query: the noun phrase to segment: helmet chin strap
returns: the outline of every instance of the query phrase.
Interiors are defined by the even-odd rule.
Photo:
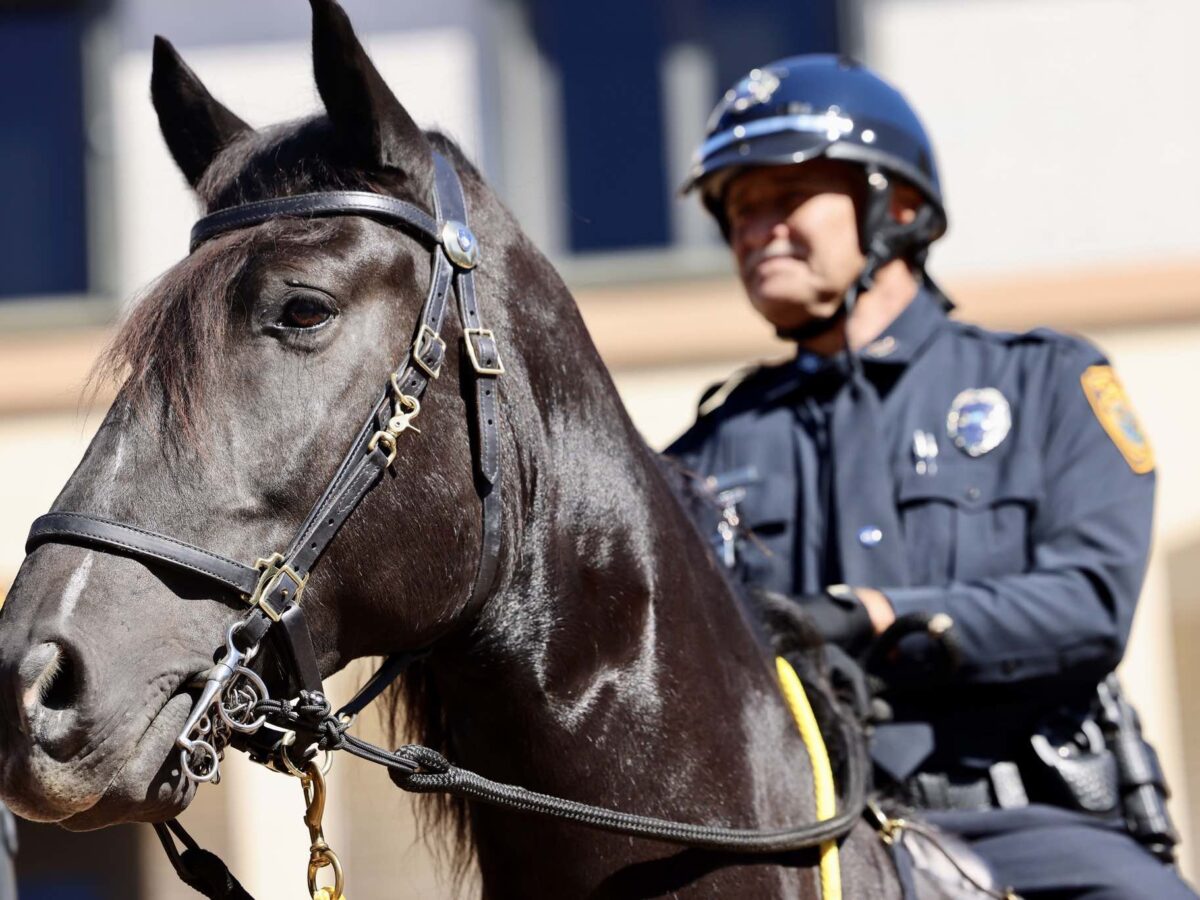
[[[782,339],[793,341],[797,343],[824,335],[842,323],[847,314],[846,304],[842,303],[831,317],[820,319],[814,318],[802,325],[792,328],[776,328],[776,335]]]

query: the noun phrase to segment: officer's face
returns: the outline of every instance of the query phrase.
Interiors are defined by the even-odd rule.
[[[729,187],[726,199],[731,245],[747,295],[758,312],[778,329],[793,329],[836,315],[844,295],[866,262],[859,245],[856,199],[862,190],[863,170],[850,164],[821,159],[797,165],[755,168],[738,176]]]

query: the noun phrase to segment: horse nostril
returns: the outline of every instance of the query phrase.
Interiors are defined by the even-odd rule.
[[[74,706],[78,696],[78,682],[75,662],[69,653],[60,653],[57,666],[47,673],[48,677],[42,688],[42,705],[48,709],[64,710]]]
[[[79,694],[79,671],[72,655],[59,644],[51,642],[38,645],[27,655],[20,668],[20,676],[23,687],[22,704],[26,711],[31,711],[36,707],[57,710],[69,709],[77,702]]]

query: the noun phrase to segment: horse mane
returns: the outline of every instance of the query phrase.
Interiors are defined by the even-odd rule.
[[[785,658],[792,664],[805,688],[822,733],[835,771],[843,771],[856,751],[845,740],[861,743],[864,737],[858,715],[853,709],[850,696],[836,685],[826,645],[800,606],[790,597],[749,584],[727,574],[726,581],[733,599],[741,608],[765,656]],[[710,553],[716,552],[707,538],[715,533],[721,512],[712,495],[704,486],[701,478],[670,457],[660,456],[660,468],[676,497],[697,527]],[[715,569],[725,572],[724,565],[718,564]]]

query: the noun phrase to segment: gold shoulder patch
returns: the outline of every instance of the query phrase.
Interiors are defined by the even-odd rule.
[[[1085,370],[1081,377],[1083,390],[1097,418],[1133,471],[1139,474],[1151,473],[1155,466],[1153,450],[1135,414],[1123,387],[1110,365],[1095,365]]]

